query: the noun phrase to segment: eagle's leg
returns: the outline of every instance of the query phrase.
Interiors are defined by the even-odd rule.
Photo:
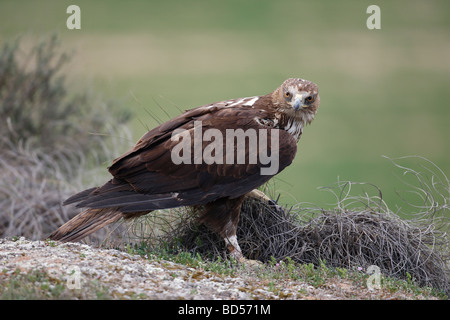
[[[233,235],[228,237],[224,237],[224,242],[225,240],[226,247],[230,255],[231,256],[238,262],[242,262],[246,260],[243,255],[240,247],[238,243],[236,234]]]
[[[262,265],[261,261],[248,259],[243,256],[242,252],[238,243],[236,235],[233,235],[229,237],[224,237],[227,249],[231,257],[233,257],[238,263],[243,264],[247,266],[260,266]]]
[[[199,223],[204,223],[212,230],[218,233],[224,240],[228,251],[231,257],[233,257],[238,263],[242,263],[248,265],[254,265],[259,263],[253,260],[249,260],[245,258],[238,243],[236,234],[242,202],[245,200],[245,195],[234,199],[225,198],[219,199],[206,205],[205,206],[205,211],[199,219]]]

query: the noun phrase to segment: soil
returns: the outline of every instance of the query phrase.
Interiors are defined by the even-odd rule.
[[[54,284],[65,284],[67,292],[64,298],[93,298],[86,292],[80,295],[80,292],[102,288],[108,292],[108,298],[117,299],[228,299],[236,300],[247,299],[390,299],[425,299],[425,297],[417,296],[399,291],[391,292],[385,289],[370,291],[364,286],[358,285],[349,280],[336,277],[328,279],[326,283],[319,287],[315,287],[305,282],[286,279],[276,280],[265,280],[258,276],[258,272],[250,268],[237,272],[237,276],[228,276],[168,261],[143,257],[112,249],[102,249],[79,243],[51,243],[43,241],[32,241],[21,238],[16,240],[0,239],[0,283],[4,284],[13,276],[19,273],[26,274],[36,270],[44,271]],[[69,294],[73,291],[73,297]]]

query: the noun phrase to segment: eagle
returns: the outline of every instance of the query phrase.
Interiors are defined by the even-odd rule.
[[[66,242],[78,241],[99,229],[118,220],[136,218],[156,210],[188,206],[201,208],[198,222],[204,224],[223,238],[228,252],[236,261],[243,262],[247,261],[241,252],[236,235],[241,206],[246,197],[262,198],[265,202],[271,200],[257,189],[292,163],[297,151],[297,145],[305,126],[313,120],[317,112],[320,100],[316,83],[300,78],[289,78],[270,94],[227,100],[201,106],[187,111],[147,132],[133,147],[112,162],[108,169],[113,177],[102,186],[88,189],[71,196],[63,204],[72,204],[85,209],[51,234],[48,239]]]

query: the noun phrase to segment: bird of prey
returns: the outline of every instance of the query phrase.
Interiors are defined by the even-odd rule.
[[[198,223],[203,223],[223,238],[230,255],[238,261],[245,261],[236,238],[236,233],[241,206],[246,196],[268,198],[256,189],[292,163],[297,151],[297,145],[304,127],[314,119],[319,105],[318,87],[315,83],[299,78],[289,78],[270,94],[229,100],[208,104],[189,110],[149,131],[129,150],[113,161],[108,169],[113,178],[102,186],[89,189],[76,194],[65,201],[65,205],[75,203],[84,210],[51,234],[49,239],[64,241],[77,241],[101,228],[122,218],[127,219],[139,217],[155,210],[187,206],[197,206],[203,208]]]

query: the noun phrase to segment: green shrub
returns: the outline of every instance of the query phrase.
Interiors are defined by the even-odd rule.
[[[105,138],[101,135],[95,135],[91,133],[107,133],[112,123],[118,126],[126,122],[130,117],[130,113],[125,113],[123,107],[121,113],[114,109],[111,102],[101,101],[87,90],[81,93],[74,93],[66,82],[62,67],[69,61],[69,54],[59,52],[59,41],[55,35],[33,47],[29,53],[22,53],[18,40],[11,44],[6,42],[0,52],[0,136],[4,138],[0,139],[0,148],[7,143],[19,144],[19,142],[32,144],[33,148],[41,148],[46,152],[57,152],[70,153],[72,149],[85,153],[98,148]]]

